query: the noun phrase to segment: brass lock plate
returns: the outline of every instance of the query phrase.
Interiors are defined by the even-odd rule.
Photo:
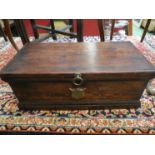
[[[85,96],[85,92],[86,88],[70,88],[71,93],[71,97],[74,99],[78,100],[84,98]]]

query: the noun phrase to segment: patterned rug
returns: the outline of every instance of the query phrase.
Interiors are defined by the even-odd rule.
[[[145,90],[140,100],[141,102],[141,107],[137,109],[116,109],[86,110],[73,110],[63,111],[59,110],[43,111],[23,111],[18,108],[18,101],[8,84],[1,80],[0,81],[0,133],[3,134],[9,132],[17,134],[21,133],[32,134],[38,133],[47,134],[45,133],[52,134],[155,134],[155,97],[147,94]],[[150,62],[155,65],[155,41],[154,36],[147,36],[143,44],[138,41],[141,39],[134,37],[119,37],[115,36],[114,41],[118,41],[122,40],[127,41],[127,40],[131,41]],[[10,61],[16,53],[16,52],[9,43],[5,43],[0,40],[0,69]],[[94,37],[84,37],[85,42],[96,42],[100,41],[98,36]],[[76,39],[63,38],[59,38],[57,42],[76,42]],[[16,38],[15,40],[19,47],[23,46],[22,45],[20,39]],[[44,42],[53,42],[53,39],[49,39]]]

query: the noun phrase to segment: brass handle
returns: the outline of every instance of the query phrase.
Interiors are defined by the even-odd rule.
[[[75,86],[81,86],[82,85],[84,80],[83,79],[81,76],[81,74],[76,74],[72,82]]]

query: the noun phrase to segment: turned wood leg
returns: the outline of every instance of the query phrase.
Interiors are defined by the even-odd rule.
[[[74,20],[73,19],[69,19],[69,25],[73,26],[70,28],[70,32],[74,32]],[[70,38],[73,38],[71,35]]]
[[[55,40],[57,40],[57,35],[56,37],[55,29],[54,20],[51,20],[50,18],[50,22],[51,30],[52,38]]]
[[[73,26],[70,28],[70,32],[74,32],[74,20],[73,19],[69,19],[69,25]]]
[[[13,38],[13,37],[10,27],[9,20],[7,19],[5,19],[3,20],[4,24],[5,32],[9,40],[14,48],[18,51],[19,50]]]
[[[110,40],[114,39],[113,38],[113,35],[115,23],[115,19],[112,19],[112,22],[110,35]]]
[[[128,32],[128,36],[132,36],[132,19],[129,19],[128,22],[128,30],[127,28]]]
[[[14,20],[18,33],[21,38],[23,45],[25,45],[25,44],[30,42],[29,39],[28,35],[25,28],[24,21],[21,19],[17,19],[15,20]]]
[[[78,42],[83,42],[83,20],[82,19],[78,19],[76,20],[77,32],[77,38]]]
[[[103,20],[101,19],[99,19],[97,20],[98,24],[99,33],[101,41],[105,41],[104,33],[103,24]]]
[[[38,39],[39,38],[39,34],[37,28],[36,29],[36,24],[35,19],[30,19],[30,21],[32,28],[35,39]]]

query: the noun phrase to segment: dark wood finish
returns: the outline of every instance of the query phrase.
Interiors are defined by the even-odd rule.
[[[105,41],[104,31],[103,24],[103,20],[102,19],[98,19],[97,21],[98,23],[99,33],[101,41]]]
[[[115,23],[115,19],[112,19],[111,22],[111,26],[110,39],[111,41],[113,39],[113,35]]]
[[[38,39],[39,38],[39,34],[37,29],[35,20],[34,19],[30,19],[31,24],[33,32],[35,39]]]
[[[71,25],[70,32],[74,32],[74,20],[73,19],[69,19],[69,25]]]
[[[70,108],[75,109],[94,109],[109,107],[113,108],[136,107],[140,106],[139,100],[143,91],[147,84],[148,80],[155,76],[155,69],[135,47],[129,42],[111,42],[107,43],[63,43],[65,44],[51,43],[47,44],[39,43],[28,44],[24,49],[17,54],[14,58],[1,72],[1,78],[10,84],[20,102],[20,107],[27,109],[48,109],[53,108],[66,109]],[[85,97],[78,100],[72,99],[70,89],[76,87],[71,83],[76,73],[81,73],[82,78],[84,79],[84,83],[79,87],[86,88]]]
[[[55,31],[55,29],[54,20],[52,20],[50,19],[51,32],[53,39],[56,40],[57,38]]]
[[[104,27],[104,24],[102,23],[106,22],[102,19],[98,19],[98,23],[99,33],[101,41],[105,41]],[[112,40],[113,36],[114,29],[115,23],[115,19],[112,19],[111,22],[111,29],[110,36],[110,40]]]
[[[144,29],[144,31],[142,35],[140,43],[141,41],[142,43],[148,30],[149,26],[151,22],[151,19],[148,19],[146,25]]]
[[[70,28],[70,32],[73,33],[74,31],[74,20],[73,19],[69,19],[68,22],[71,27]],[[70,38],[73,38],[71,35]],[[82,31],[82,33],[83,33],[83,32]]]
[[[117,81],[90,81],[86,82],[85,87],[87,88],[86,93],[86,95],[84,99],[77,100],[73,100],[71,97],[71,93],[68,89],[73,87],[71,81],[62,82],[58,82],[54,81],[53,83],[50,79],[48,81],[28,82],[29,81],[15,82],[10,82],[10,84],[14,87],[12,87],[16,95],[20,101],[20,106],[27,107],[31,106],[35,107],[36,106],[40,108],[43,108],[43,106],[52,107],[56,106],[60,107],[65,108],[65,104],[68,108],[69,105],[75,107],[75,108],[81,105],[82,106],[87,106],[87,108],[92,107],[102,106],[103,107],[111,107],[109,106],[116,107],[121,107],[121,105],[124,107],[128,105],[133,106],[131,107],[137,106],[139,105],[138,100],[140,98],[142,91],[146,85],[146,81],[141,80],[133,80]],[[51,87],[53,91],[55,92],[51,91]],[[114,89],[112,91],[112,88],[116,88]],[[43,93],[43,91],[45,92],[47,93]],[[24,87],[25,89],[22,88]],[[38,94],[36,95],[33,94]],[[86,105],[88,104],[89,106]]]
[[[18,51],[18,48],[13,38],[13,37],[10,27],[9,20],[7,19],[3,19],[5,31],[6,34],[13,47]]]
[[[29,39],[28,34],[27,34],[23,19],[15,19],[14,21],[19,35],[21,38],[23,45],[24,45],[30,42]]]
[[[77,38],[78,42],[82,42],[83,40],[83,21],[80,19],[76,20],[77,24],[76,23],[77,27]]]

